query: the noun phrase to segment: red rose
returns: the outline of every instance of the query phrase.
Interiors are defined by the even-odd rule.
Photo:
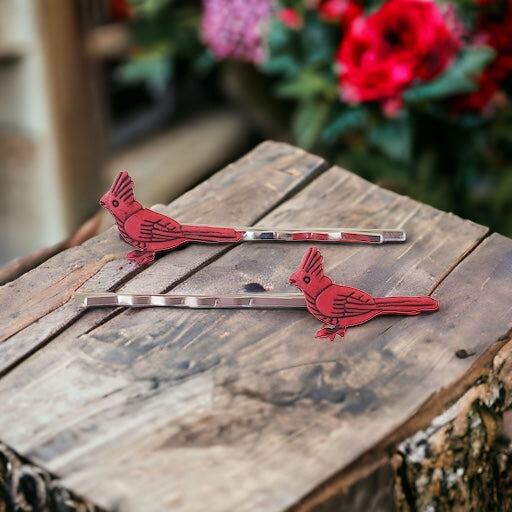
[[[431,79],[446,69],[453,59],[460,45],[459,41],[449,29],[438,6],[433,2],[426,0],[389,0],[378,11],[366,18],[359,18],[354,21],[340,46],[337,57],[342,99],[349,102],[392,99],[416,81]]]
[[[493,0],[493,2],[487,6],[487,11],[483,11],[478,20],[477,31],[482,38],[492,47],[504,53],[512,53],[512,0]]]
[[[478,90],[474,92],[455,96],[451,102],[451,112],[456,113],[473,111],[482,112],[488,110],[492,100],[498,92],[498,85],[492,73],[484,72],[480,77],[478,81]]]
[[[285,25],[289,28],[295,30],[301,28],[303,23],[301,18],[298,13],[294,9],[290,8],[284,8],[276,12],[276,17]]]
[[[108,5],[110,13],[110,17],[115,20],[129,20],[135,17],[134,12],[129,3],[128,0],[109,0]]]
[[[363,13],[363,9],[358,2],[351,0],[324,0],[318,7],[318,11],[323,19],[329,22],[341,22],[342,30],[347,30],[353,21]]]
[[[477,4],[490,12],[484,10],[477,20],[477,32],[474,39],[495,49],[497,54],[495,58],[478,78],[478,89],[474,92],[456,96],[451,103],[451,112],[458,113],[469,111],[481,112],[489,114],[493,112],[494,107],[502,103],[504,96],[499,93],[501,85],[504,79],[512,74],[512,0],[479,0]]]

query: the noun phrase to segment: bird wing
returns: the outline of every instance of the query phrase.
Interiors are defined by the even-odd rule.
[[[130,217],[125,224],[126,231],[139,241],[144,242],[164,242],[175,239],[179,237],[181,225],[173,219],[164,215],[149,209],[143,209]]]
[[[332,284],[320,293],[316,299],[316,307],[322,314],[329,318],[352,317],[364,314],[375,309],[375,301],[372,296],[360,290],[350,287]]]

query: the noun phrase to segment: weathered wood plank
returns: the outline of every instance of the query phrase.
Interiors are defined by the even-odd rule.
[[[489,476],[492,466],[464,468],[464,475],[456,481],[449,474],[452,459],[469,461],[478,459],[470,438],[464,447],[464,426],[469,419],[461,408],[468,409],[471,396],[480,409],[482,403],[496,411],[505,410],[511,402],[512,384],[510,371],[511,361],[512,307],[510,266],[512,262],[512,240],[495,234],[483,241],[439,286],[435,294],[444,308],[435,317],[441,316],[437,335],[424,339],[429,345],[414,347],[414,340],[409,340],[414,364],[408,371],[412,376],[422,367],[410,392],[429,395],[427,400],[401,424],[390,430],[389,434],[349,466],[334,476],[324,488],[313,491],[295,510],[299,512],[309,511],[341,494],[366,472],[364,467],[393,452],[399,442],[412,435],[398,451],[405,450],[412,444],[419,451],[426,449],[421,429],[427,428],[427,432],[437,431],[448,422],[448,428],[456,422],[454,437],[444,445],[438,439],[428,440],[436,445],[424,455],[429,463],[439,455],[438,465],[444,460],[443,474],[431,474],[430,479],[425,480],[425,468],[418,465],[419,461],[413,452],[402,452],[394,463],[399,464],[401,460],[414,475],[396,470],[396,480],[412,489],[414,495],[405,497],[399,488],[395,488],[398,509],[403,510],[404,504],[411,504],[411,510],[427,510],[426,500],[440,492],[443,498],[436,502],[440,511],[456,509],[451,497],[445,493],[440,480],[445,478],[455,486],[472,488],[475,492]],[[456,499],[465,504],[461,510],[471,509],[469,502],[478,503],[477,497],[462,490]],[[496,454],[491,446],[478,445],[482,455],[478,463],[482,465]],[[492,444],[498,432],[489,432],[487,442]],[[469,392],[447,411],[447,407],[457,400],[469,388]],[[480,427],[473,425],[477,437],[484,435]],[[482,499],[479,510],[491,510]],[[479,484],[469,477],[467,471],[474,476],[478,474]],[[430,371],[429,378],[421,378],[425,370]],[[449,454],[456,444],[457,455]],[[399,350],[407,358],[408,350]],[[407,407],[407,395],[402,403]],[[404,389],[409,389],[409,384],[404,384]],[[499,475],[504,481],[507,476]],[[474,410],[477,417],[480,410]]]
[[[42,350],[0,380],[0,399],[6,403],[0,424],[6,442],[63,477],[65,484],[109,507],[123,500],[123,510],[203,509],[206,502],[211,510],[283,510],[343,469],[410,418],[432,394],[453,384],[465,374],[475,358],[458,359],[454,353],[461,348],[478,355],[510,328],[510,297],[503,293],[511,284],[512,241],[493,235],[458,264],[480,241],[487,229],[373,186],[336,167],[323,174],[304,190],[270,214],[261,224],[311,224],[311,210],[316,212],[315,224],[345,224],[402,226],[409,232],[409,244],[378,247],[348,246],[322,246],[328,272],[336,281],[359,287],[378,295],[427,293],[434,289],[443,309],[438,313],[414,318],[380,318],[350,331],[343,343],[320,343],[313,338],[319,323],[301,311],[193,311],[156,309],[125,312],[90,330],[89,312]],[[298,265],[306,245],[241,245],[232,249],[178,286],[179,291],[240,291],[254,281],[274,291],[290,291],[286,278]],[[133,289],[160,284],[170,258],[162,258],[151,267],[153,280],[129,282]],[[482,314],[471,313],[482,303],[488,310],[495,299],[504,306],[492,323],[482,326]],[[41,399],[49,395],[53,400],[51,405]],[[20,425],[18,419],[21,414],[28,419]]]
[[[124,254],[131,248],[120,239],[116,230],[112,229],[105,234],[90,240],[83,245],[61,253],[15,281],[0,288],[0,374],[44,344],[55,334],[75,320],[80,313],[76,306],[68,301],[73,292],[86,282],[87,287],[98,290],[115,289],[141,271],[135,283],[144,282],[153,289],[162,291],[227,249],[223,245],[193,246],[172,253],[158,260],[155,266],[142,270],[124,259]],[[163,209],[168,214],[188,223],[249,224],[256,222],[270,210],[322,171],[325,165],[322,159],[286,144],[268,142],[262,144],[239,161],[229,166]],[[99,315],[98,322],[105,317],[104,313]]]

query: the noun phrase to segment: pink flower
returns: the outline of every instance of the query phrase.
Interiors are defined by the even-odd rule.
[[[269,19],[272,9],[272,0],[203,0],[203,12],[201,24],[201,32],[203,40],[215,55],[222,59],[230,58],[255,62],[261,62],[265,56],[263,45],[263,34],[265,22]]]
[[[388,100],[400,95],[407,87],[418,81],[430,80],[445,70],[452,61],[461,43],[449,29],[438,6],[434,2],[427,0],[388,0],[378,11],[366,18],[357,18],[352,24],[339,49],[337,59],[342,99],[349,102],[356,102],[374,100]]]
[[[285,8],[280,10],[276,13],[276,17],[286,26],[291,29],[297,29],[301,28],[303,24],[301,18],[298,13],[294,9],[290,8]]]

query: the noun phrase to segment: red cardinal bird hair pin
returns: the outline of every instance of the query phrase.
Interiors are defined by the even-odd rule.
[[[156,252],[171,250],[183,244],[191,242],[222,243],[228,242],[282,241],[316,241],[340,243],[354,242],[376,244],[391,242],[404,242],[407,236],[403,230],[381,229],[343,229],[339,228],[316,230],[283,230],[279,228],[242,228],[184,225],[169,217],[144,207],[134,198],[133,181],[126,172],[120,172],[109,191],[101,198],[100,204],[112,214],[120,234],[124,240],[137,249],[127,254],[127,258],[136,262],[140,265],[153,261]]]
[[[428,296],[410,297],[391,297],[375,298],[365,292],[355,288],[334,284],[331,279],[324,274],[322,255],[315,246],[307,250],[299,267],[289,278],[289,282],[303,292],[308,311],[325,324],[316,334],[316,338],[329,338],[332,342],[337,335],[344,337],[348,327],[364,323],[379,315],[417,315],[423,312],[430,312],[439,310],[439,305],[436,300]]]
[[[140,265],[154,261],[155,252],[174,249],[180,245],[193,241],[212,242],[236,242],[242,239],[243,233],[230,228],[217,228],[205,226],[194,226],[182,225],[173,219],[148,208],[144,208],[134,197],[133,186],[133,179],[125,172],[120,172],[109,191],[100,200],[100,205],[108,210],[113,216],[120,234],[125,241],[136,247],[136,250],[129,252],[127,258],[136,262]]]
[[[351,287],[334,284],[323,272],[322,256],[316,248],[312,247],[307,250],[300,266],[289,278],[289,282],[301,290],[303,294],[277,294],[269,293],[222,295],[201,295],[172,293],[164,294],[132,294],[107,292],[93,293],[80,293],[76,295],[76,300],[86,307],[110,306],[137,307],[167,307],[201,309],[285,309],[306,308],[325,325],[315,335],[319,338],[328,338],[333,342],[336,336],[344,337],[348,327],[361,324],[379,315],[415,315],[425,312],[437,311],[439,307],[437,300],[427,296],[413,297],[392,297],[374,298],[363,291]]]

